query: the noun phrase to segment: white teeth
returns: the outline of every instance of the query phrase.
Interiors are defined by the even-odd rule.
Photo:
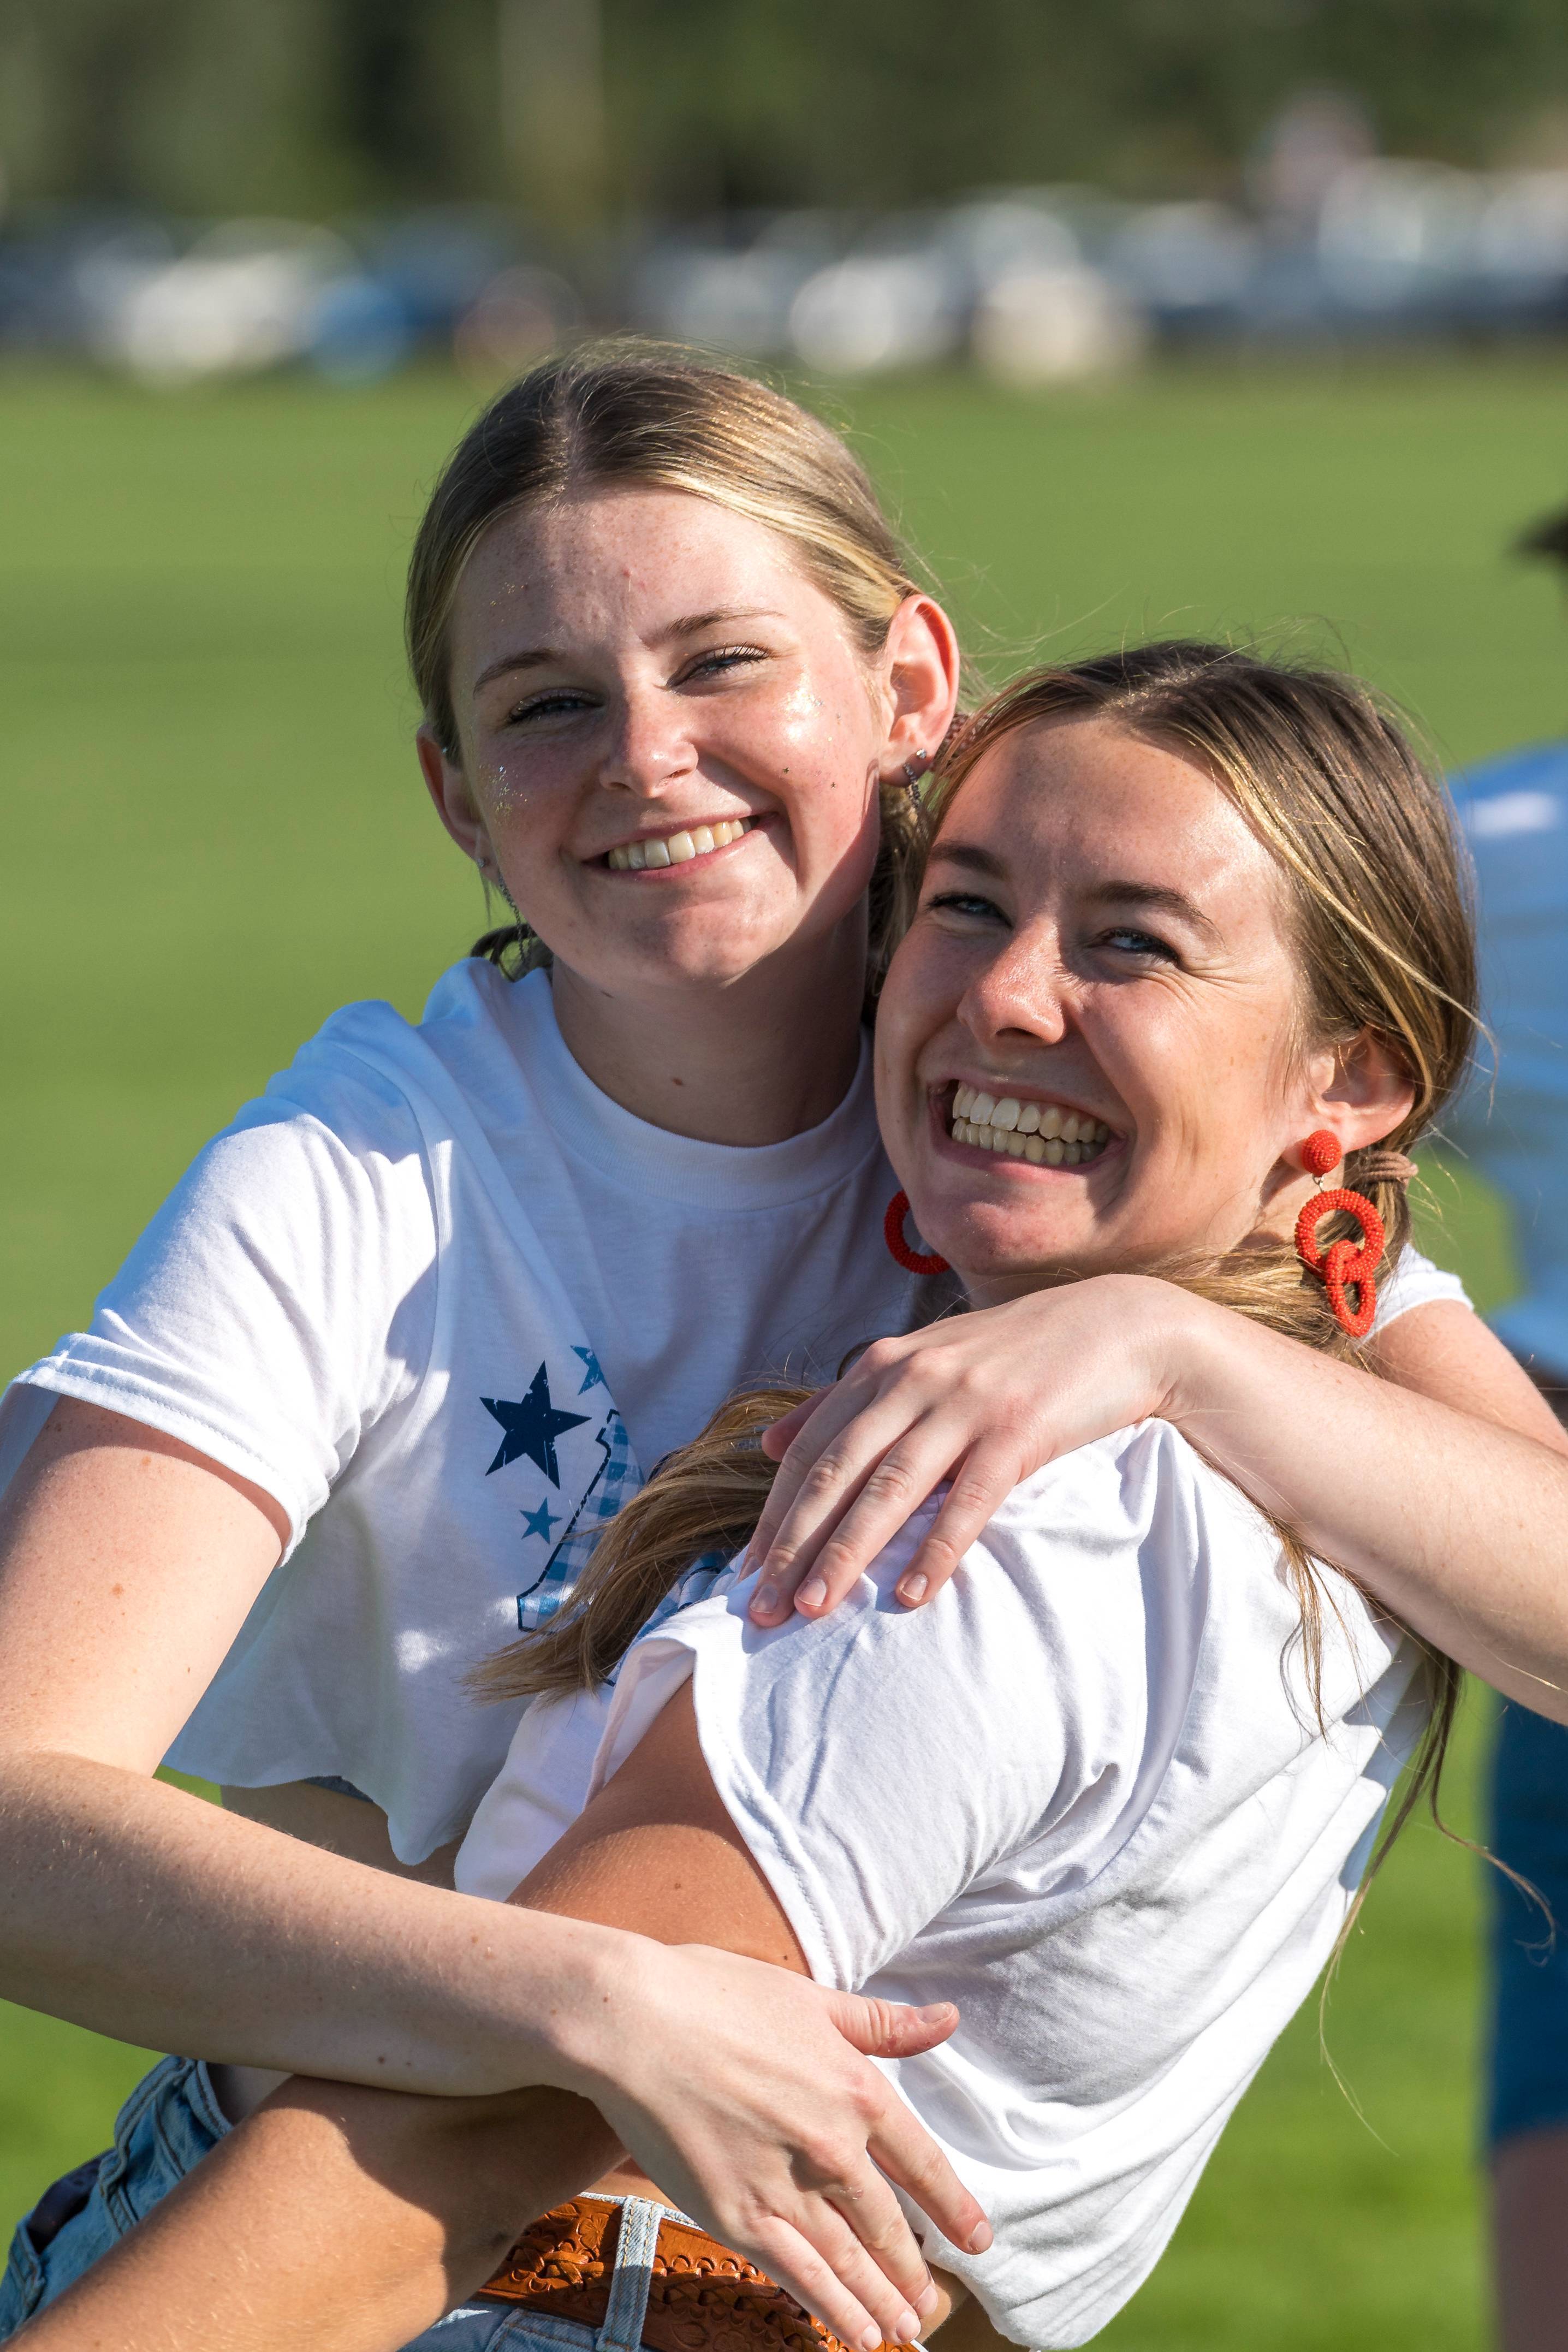
[[[711,827],[703,825],[679,830],[669,836],[622,845],[607,853],[606,865],[614,871],[637,871],[687,862],[741,838],[751,827],[751,819],[724,820]]]
[[[955,1085],[950,1118],[952,1139],[967,1146],[1054,1167],[1076,1167],[1097,1160],[1103,1146],[1111,1139],[1109,1128],[1086,1114],[1062,1111],[1058,1107],[1026,1103],[1013,1096],[996,1098],[966,1084]]]

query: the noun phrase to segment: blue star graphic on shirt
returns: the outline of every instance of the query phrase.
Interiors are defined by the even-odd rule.
[[[535,1511],[520,1513],[524,1520],[527,1534],[549,1542],[552,1527],[562,1516],[550,1514],[547,1497]]]
[[[597,1385],[607,1385],[595,1351],[589,1348],[574,1347],[573,1351],[584,1363],[586,1371],[579,1391],[579,1395],[586,1392]]]
[[[584,1423],[589,1416],[562,1413],[552,1405],[546,1366],[542,1362],[524,1400],[517,1402],[483,1398],[479,1401],[506,1434],[487,1472],[487,1476],[526,1454],[555,1487],[561,1485],[554,1441],[557,1435]]]

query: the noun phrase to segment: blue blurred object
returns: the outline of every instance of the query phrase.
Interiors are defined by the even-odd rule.
[[[1493,2005],[1488,2135],[1493,2144],[1520,2133],[1568,2126],[1568,1730],[1510,1703],[1502,1710],[1493,1769],[1493,1853],[1532,1886],[1548,1907],[1551,1917],[1499,1872],[1492,1872]]]
[[[1508,753],[1455,780],[1456,802],[1475,863],[1482,1011],[1493,1034],[1496,1075],[1484,1050],[1470,1083],[1445,1123],[1445,1133],[1510,1202],[1525,1285],[1522,1296],[1489,1318],[1511,1352],[1548,1381],[1568,1384],[1568,742],[1551,742]]]
[[[330,381],[348,384],[374,381],[392,373],[408,359],[416,339],[410,312],[396,289],[375,277],[363,275],[337,280],[325,289],[311,317],[305,355],[312,369]]]

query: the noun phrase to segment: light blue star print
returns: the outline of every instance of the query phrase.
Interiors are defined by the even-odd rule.
[[[523,1517],[527,1534],[550,1541],[552,1526],[562,1515],[553,1515],[550,1512],[546,1497],[534,1512],[519,1514]]]
[[[606,1385],[595,1352],[590,1349],[584,1347],[574,1347],[573,1351],[584,1363],[585,1371],[579,1391],[580,1395],[586,1392],[597,1385]]]

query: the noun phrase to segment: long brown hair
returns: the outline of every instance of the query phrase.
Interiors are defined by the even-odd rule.
[[[1028,674],[982,707],[938,761],[927,807],[933,838],[985,751],[1024,728],[1092,715],[1195,756],[1228,793],[1279,868],[1302,985],[1301,1030],[1313,1045],[1372,1036],[1408,1076],[1415,1100],[1380,1151],[1410,1148],[1440,1113],[1462,1074],[1475,1033],[1475,956],[1464,863],[1446,794],[1392,714],[1362,682],[1327,670],[1289,667],[1231,648],[1170,641]],[[500,1654],[477,1678],[489,1696],[592,1688],[608,1676],[652,1609],[701,1551],[737,1551],[752,1532],[774,1475],[759,1434],[805,1392],[774,1388],[734,1398],[613,1521],[574,1595],[546,1630]],[[1325,1293],[1283,1241],[1161,1268],[1171,1281],[1321,1350],[1353,1360],[1358,1352],[1330,1313]],[[1427,1651],[1423,1664],[1432,1706],[1427,1732],[1373,1860],[1374,1870],[1423,1794],[1433,1805],[1462,1676],[1447,1657]],[[1291,1527],[1273,1519],[1299,1608],[1307,1685],[1321,1725],[1323,1614],[1338,1615],[1334,1595]],[[1384,1276],[1410,1234],[1406,1192],[1370,1152],[1350,1155],[1345,1181],[1373,1198],[1389,1234]],[[907,918],[921,883],[919,858],[905,876]]]
[[[840,611],[864,659],[878,655],[901,602],[917,589],[912,560],[894,531],[858,457],[826,425],[763,383],[679,349],[626,337],[548,359],[497,396],[465,436],[437,481],[416,535],[407,578],[405,631],[409,662],[426,722],[449,757],[458,756],[458,734],[450,686],[450,622],[463,572],[480,540],[500,517],[584,489],[648,487],[688,492],[764,525],[787,541],[797,567]],[[900,869],[917,850],[920,824],[910,793],[888,784],[881,793],[882,849],[870,885],[870,959],[872,996],[889,952]],[[473,949],[512,975],[549,963],[550,950],[520,921],[487,932]]]

